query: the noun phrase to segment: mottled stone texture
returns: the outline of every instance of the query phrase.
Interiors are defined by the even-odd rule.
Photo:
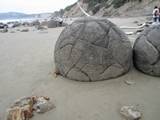
[[[47,24],[48,28],[56,28],[58,26],[58,22],[53,20],[49,20],[51,21],[48,21],[48,26]]]
[[[85,19],[78,20],[73,23],[69,26],[66,27],[61,34],[56,44],[55,49],[55,61],[56,67],[62,75],[62,76],[66,77],[70,79],[81,81],[95,81],[106,80],[108,79],[117,77],[127,72],[128,72],[129,69],[131,65],[132,59],[132,51],[131,44],[125,34],[118,28],[112,23],[106,19],[85,18]]]
[[[147,28],[137,39],[134,46],[134,63],[136,67],[136,68],[145,73],[151,75],[156,76],[160,76],[160,26],[154,26]]]
[[[49,20],[47,24],[48,28],[52,28],[61,27],[67,26],[67,24],[63,22],[61,23],[57,21],[53,20],[50,20],[50,22]]]

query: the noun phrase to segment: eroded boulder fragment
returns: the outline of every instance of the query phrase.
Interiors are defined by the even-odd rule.
[[[132,106],[123,106],[120,111],[121,115],[127,120],[140,120],[142,116],[141,112],[136,108],[138,107]]]

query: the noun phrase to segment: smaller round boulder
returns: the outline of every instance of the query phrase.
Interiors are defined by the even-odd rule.
[[[48,21],[46,20],[41,22],[41,26],[48,26]]]
[[[40,25],[40,24],[39,20],[34,20],[36,21],[32,21],[30,24],[30,26],[36,26]]]
[[[143,31],[143,32],[136,40],[134,46],[134,63],[136,68],[144,73],[155,76],[160,76],[160,26],[152,26]]]
[[[48,26],[47,24],[48,28],[54,28],[58,27],[58,22],[54,20],[50,20],[49,22],[48,20]]]

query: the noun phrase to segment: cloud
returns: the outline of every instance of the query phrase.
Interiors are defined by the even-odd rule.
[[[49,12],[53,12],[62,8],[64,8],[69,5],[74,3],[78,0],[0,0],[0,12],[7,12],[14,11],[18,12],[33,13]]]

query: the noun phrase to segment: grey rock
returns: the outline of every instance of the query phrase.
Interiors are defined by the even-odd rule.
[[[62,22],[64,21],[59,21],[52,20],[48,21],[48,26],[47,24],[48,28],[50,28],[63,27],[67,26],[67,23]]]
[[[19,22],[13,22],[11,28],[15,28],[21,26],[21,23]]]
[[[130,41],[128,39],[124,33],[115,25],[106,19],[86,18],[84,19],[75,21],[64,29],[56,43],[55,50],[55,59],[56,69],[58,69],[61,75],[70,79],[81,81],[97,81],[104,80],[117,77],[124,74],[129,71],[132,61],[132,49]]]
[[[59,23],[60,28],[61,27],[64,27],[68,25],[67,23],[61,22],[63,23]]]
[[[148,28],[136,39],[136,41],[134,45],[134,63],[136,68],[144,73],[155,76],[160,76],[160,44],[160,26],[152,26]]]
[[[48,21],[46,20],[41,22],[41,26],[47,26],[48,25]]]
[[[30,26],[30,23],[28,22],[24,22],[23,21],[22,26]]]
[[[123,115],[126,120],[140,120],[142,116],[142,113],[138,110],[136,106],[123,106],[120,111],[121,115]]]
[[[38,30],[46,30],[47,28],[43,26],[39,25],[38,25],[34,27]]]
[[[40,24],[39,20],[36,20],[30,23],[31,26],[35,26],[40,25]]]
[[[0,30],[1,33],[5,33],[8,32],[8,28],[6,27],[4,27],[4,28]]]
[[[36,111],[38,113],[44,113],[53,109],[54,108],[55,108],[54,104],[48,100],[44,99],[43,97],[39,97],[38,99],[37,97],[37,100],[33,107]]]
[[[48,28],[54,28],[58,27],[58,22],[54,20],[50,20],[49,22],[48,20],[48,26],[47,24]]]
[[[129,80],[125,80],[124,83],[128,85],[132,85],[137,84],[133,81]]]
[[[29,29],[27,28],[23,29],[22,28],[21,32],[29,32]]]
[[[0,29],[8,28],[8,25],[3,23],[0,23]]]
[[[15,31],[10,31],[10,33],[15,33]]]

